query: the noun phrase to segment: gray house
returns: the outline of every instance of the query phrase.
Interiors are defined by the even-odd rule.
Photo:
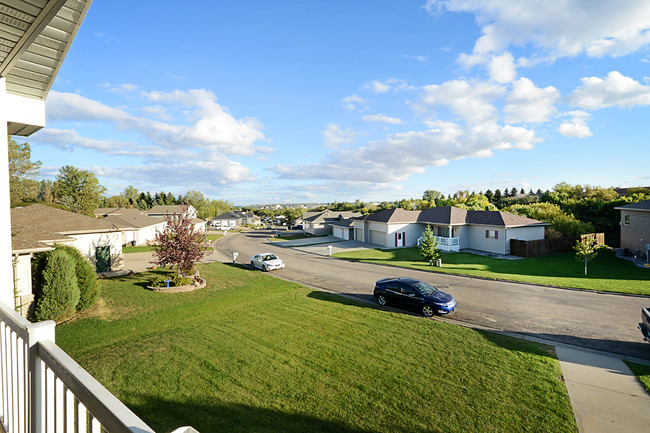
[[[639,251],[648,253],[650,249],[650,200],[646,200],[639,202],[629,204],[614,208],[621,211],[620,230],[621,240],[620,244],[621,248],[629,248],[634,252],[638,249]]]
[[[472,249],[500,254],[510,254],[510,239],[529,240],[544,239],[544,228],[548,223],[500,211],[477,211],[461,209],[451,206],[447,206],[417,211],[409,211],[399,208],[383,210],[354,220],[354,239],[384,247],[395,248],[416,246],[426,227],[431,227],[439,242],[439,248],[444,251],[458,251],[462,249]]]
[[[333,232],[332,224],[340,223],[341,221],[361,216],[361,213],[346,211],[341,211],[341,212],[325,210],[325,211],[314,213],[307,216],[303,215],[302,222],[304,231],[309,234],[319,236],[330,234]]]

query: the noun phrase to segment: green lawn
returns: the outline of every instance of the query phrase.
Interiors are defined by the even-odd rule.
[[[150,252],[154,251],[154,247],[152,246],[145,245],[143,246],[137,246],[123,247],[122,249],[123,253],[133,253],[146,252]]]
[[[639,364],[627,361],[625,362],[635,375],[644,387],[649,394],[650,392],[650,365],[645,365]]]
[[[577,432],[560,367],[550,347],[405,314],[393,313],[333,295],[314,291],[258,272],[218,263],[199,266],[201,275],[208,279],[208,287],[194,292],[175,294],[149,292],[144,287],[154,272],[103,280],[102,295],[97,305],[74,320],[57,327],[57,343],[155,430],[163,433],[182,425],[191,425],[201,432],[340,432],[359,433],[382,432]]]
[[[373,249],[338,253],[333,256],[346,259],[430,271],[502,280],[518,281],[545,285],[603,291],[650,295],[650,269],[640,268],[627,261],[615,257],[614,251],[609,250],[600,251],[596,259],[589,263],[587,276],[584,275],[584,264],[576,260],[574,253],[566,253],[516,260],[502,260],[466,253],[442,253],[442,267],[433,267],[423,260],[416,247],[385,250]]]
[[[225,235],[219,234],[209,234],[207,235],[208,241],[212,242],[219,239],[223,237]]]

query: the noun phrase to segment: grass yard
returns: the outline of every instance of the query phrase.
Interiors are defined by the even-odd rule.
[[[339,253],[333,256],[350,260],[390,265],[421,270],[479,277],[500,280],[518,281],[552,286],[567,287],[601,291],[650,295],[650,269],[639,268],[627,261],[615,257],[614,252],[609,250],[600,251],[596,259],[588,264],[588,275],[584,276],[584,264],[576,260],[574,253],[564,253],[518,260],[501,260],[468,253],[442,253],[442,267],[433,267],[423,260],[416,247],[386,250],[372,249]]]
[[[217,240],[223,237],[225,235],[219,234],[209,234],[207,235],[208,241],[212,242]]]
[[[155,430],[163,433],[182,425],[191,425],[201,432],[342,432],[347,433],[394,432],[577,432],[577,428],[560,369],[550,347],[404,314],[384,311],[370,305],[319,292],[257,272],[230,265],[217,263],[198,266],[202,276],[209,280],[206,289],[178,294],[154,293],[143,288],[154,272],[102,280],[102,295],[97,305],[72,321],[57,327],[57,343]]]
[[[627,361],[624,361],[627,365],[644,387],[649,394],[650,392],[650,366],[648,365],[639,364]]]

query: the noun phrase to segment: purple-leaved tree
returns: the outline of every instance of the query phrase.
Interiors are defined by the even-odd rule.
[[[179,275],[183,273],[189,273],[199,261],[209,253],[210,249],[206,233],[195,230],[187,211],[188,207],[184,204],[181,214],[165,214],[166,226],[163,232],[157,232],[155,239],[154,250],[152,263],[159,266],[177,266],[177,271]]]

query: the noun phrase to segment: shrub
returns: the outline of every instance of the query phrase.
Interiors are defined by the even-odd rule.
[[[64,251],[74,259],[75,263],[75,268],[80,295],[79,301],[76,307],[76,311],[82,311],[91,307],[95,304],[99,295],[99,289],[97,281],[97,276],[90,261],[83,256],[79,250],[71,246],[65,245],[57,245],[56,248]]]
[[[80,294],[77,282],[74,259],[66,252],[59,249],[47,253],[41,281],[41,291],[40,296],[37,301],[35,315],[38,320],[52,320],[59,322],[73,316],[80,297]]]
[[[191,284],[193,280],[190,278],[183,277],[176,274],[166,274],[168,275],[158,276],[151,279],[148,285],[150,287],[166,287],[167,285],[166,280],[171,280],[169,286],[174,287],[182,286]]]

